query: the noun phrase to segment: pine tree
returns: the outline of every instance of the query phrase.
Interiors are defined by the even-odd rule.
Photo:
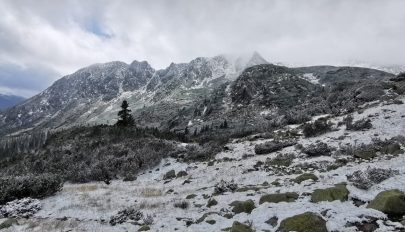
[[[119,119],[116,124],[116,125],[121,126],[132,126],[135,124],[134,119],[130,112],[132,111],[129,108],[128,110],[129,105],[127,101],[125,100],[123,100],[121,107],[123,109],[118,112]]]

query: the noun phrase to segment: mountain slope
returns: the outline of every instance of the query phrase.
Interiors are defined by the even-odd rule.
[[[236,57],[222,55],[209,58],[199,57],[188,63],[172,64],[165,69],[155,70],[145,61],[141,62],[135,61],[130,64],[119,62],[92,65],[60,79],[43,92],[29,99],[20,105],[0,114],[0,135],[36,128],[58,128],[84,124],[111,124],[115,123],[120,104],[124,100],[128,101],[138,125],[180,131],[188,127],[193,130],[201,130],[203,126],[218,127],[225,118],[229,119],[235,128],[243,124],[257,126],[263,124],[273,124],[272,119],[283,119],[275,124],[301,122],[310,116],[325,113],[337,114],[351,111],[363,103],[396,94],[389,80],[395,75],[381,71],[364,68],[324,66],[293,68],[269,64],[256,52],[250,56]]]
[[[191,103],[200,97],[209,95],[211,91],[221,84],[235,78],[249,65],[267,62],[256,53],[249,59],[243,60],[239,59],[233,60],[228,59],[224,56],[218,56],[211,58],[200,57],[193,60],[189,63],[173,64],[162,70],[155,70],[146,62],[133,61],[130,65],[122,62],[113,62],[102,64],[97,64],[81,69],[74,73],[66,76],[57,81],[50,87],[43,92],[31,98],[22,104],[1,114],[0,118],[1,134],[11,133],[22,129],[43,128],[55,128],[83,124],[114,123],[119,106],[122,100],[126,99],[130,102],[132,110],[153,106],[159,112],[165,112],[169,110],[171,114],[177,113],[177,108]],[[157,119],[156,126],[161,122]]]
[[[19,96],[11,95],[0,94],[0,111],[11,107],[16,105],[26,99],[24,98]]]

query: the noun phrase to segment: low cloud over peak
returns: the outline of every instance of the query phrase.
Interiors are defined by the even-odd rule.
[[[147,60],[154,68],[164,68],[172,62],[178,63],[188,61],[199,56],[213,56],[224,53],[257,51],[269,62],[295,63],[304,65],[323,64],[341,64],[354,60],[382,65],[404,64],[403,57],[405,53],[405,15],[402,11],[405,7],[405,1],[400,0],[380,1],[375,0],[341,1],[330,0],[322,1],[300,1],[296,0],[270,1],[265,0],[251,1],[244,0],[206,1],[183,0],[165,1],[161,0],[153,1],[77,1],[50,1],[42,0],[34,1],[6,0],[0,2],[0,11],[3,15],[0,19],[0,91],[7,89],[16,94],[23,91],[25,96],[31,95],[50,85],[53,81],[82,67],[95,63],[119,60],[129,63],[133,60]]]

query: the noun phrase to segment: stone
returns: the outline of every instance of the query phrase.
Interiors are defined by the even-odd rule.
[[[400,216],[405,215],[405,194],[397,189],[392,189],[394,190],[389,190],[381,192],[367,205],[367,208],[371,208],[377,210],[378,210],[389,215],[396,215]]]
[[[233,208],[232,207],[232,212],[234,212],[235,214],[244,213],[242,212],[249,214],[251,213],[254,208],[255,210],[255,205],[253,201],[254,200],[247,200],[245,201],[235,201],[230,204]]]
[[[326,221],[319,215],[311,212],[305,212],[305,213],[293,216],[285,219],[281,221],[280,226],[278,230],[280,232],[288,232],[292,231],[299,232],[328,232],[326,225]]]
[[[175,170],[171,170],[169,171],[164,175],[163,179],[166,180],[171,179],[176,177]]]
[[[311,202],[318,203],[316,202],[327,201],[333,201],[338,200],[343,202],[348,200],[349,191],[347,190],[346,185],[342,183],[343,184],[338,184],[334,187],[323,189],[316,189],[312,194],[311,198]]]
[[[139,231],[149,231],[150,229],[151,228],[147,225],[144,225],[137,230]]]
[[[295,202],[296,198],[297,200],[299,196],[297,193],[293,192],[288,192],[284,193],[279,193],[263,195],[260,199],[258,204],[262,204],[266,202],[270,203],[289,202]]]
[[[295,182],[300,184],[300,183],[304,181],[309,180],[317,181],[318,179],[319,178],[315,175],[311,173],[305,173],[301,175],[296,177],[294,180]]]
[[[245,224],[241,223],[237,221],[234,221],[234,222],[230,230],[230,232],[253,232],[253,229],[249,226]]]

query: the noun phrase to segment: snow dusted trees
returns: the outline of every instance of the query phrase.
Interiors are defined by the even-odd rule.
[[[125,100],[123,100],[121,107],[123,109],[118,112],[119,119],[116,124],[116,125],[121,126],[132,126],[135,124],[134,119],[130,112],[132,111],[129,108],[128,110],[129,105],[127,101]]]

